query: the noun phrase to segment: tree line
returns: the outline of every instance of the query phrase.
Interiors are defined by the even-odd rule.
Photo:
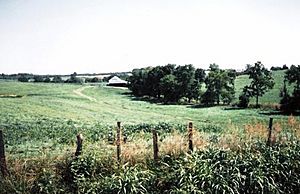
[[[207,105],[218,104],[222,103],[229,104],[234,98],[234,81],[236,77],[236,70],[221,70],[218,65],[214,64],[209,65],[211,66],[208,75],[203,68],[196,68],[190,64],[182,66],[178,66],[174,64],[167,64],[169,65],[134,69],[132,72],[132,76],[129,77],[129,88],[135,96],[141,97],[142,96],[148,96],[151,98],[167,103],[177,103],[181,100],[189,102],[193,101],[203,103]],[[204,86],[206,90],[203,89]]]
[[[25,73],[14,74],[8,75],[2,73],[0,76],[0,79],[15,80],[17,80],[21,82],[35,82],[54,83],[80,83],[80,84],[85,82],[86,83],[96,83],[104,81],[103,79],[96,77],[87,77],[83,79],[83,78],[78,77],[79,73],[78,75],[75,71],[74,73],[72,73],[68,79],[64,79],[62,78],[66,76],[56,75],[51,75],[53,76],[45,75],[37,75]]]
[[[134,96],[141,97],[148,97],[167,104],[170,103],[177,103],[182,101],[198,103],[209,106],[223,104],[231,104],[235,98],[235,87],[234,82],[237,76],[243,74],[247,74],[252,82],[244,87],[238,101],[237,106],[247,108],[251,98],[254,98],[258,108],[259,104],[259,97],[263,96],[268,91],[274,87],[275,83],[271,72],[259,61],[252,65],[248,64],[245,71],[241,72],[237,72],[234,70],[228,70],[220,69],[217,64],[211,64],[208,70],[206,72],[204,69],[196,68],[191,64],[182,66],[178,66],[174,64],[170,64],[163,66],[149,67],[132,70],[132,76],[129,77],[129,88]],[[283,111],[292,111],[300,109],[300,67],[292,65],[290,69],[285,65],[281,69],[286,70],[285,75],[284,87],[281,92],[282,99],[280,103]],[[294,90],[291,95],[287,92],[286,85],[287,81],[290,84],[295,84]]]

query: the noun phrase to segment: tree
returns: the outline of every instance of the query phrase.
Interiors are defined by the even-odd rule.
[[[199,81],[197,82],[203,83],[205,81],[205,77],[206,75],[205,70],[198,68],[195,70],[195,80]]]
[[[132,72],[132,76],[129,77],[129,88],[132,92],[133,95],[137,96],[141,96],[148,95],[148,91],[147,87],[146,80],[148,76],[148,74],[149,68],[143,68],[141,69],[134,69]]]
[[[248,87],[244,87],[243,90],[242,94],[239,96],[239,100],[238,107],[245,108],[247,108],[250,101],[250,96],[249,92]]]
[[[18,81],[23,82],[28,82],[29,80],[29,78],[27,76],[23,75],[21,75],[18,79]]]
[[[165,74],[162,67],[161,66],[157,66],[153,68],[149,71],[147,78],[146,83],[149,95],[153,96],[151,97],[155,97],[159,99],[160,99],[161,93],[159,85],[161,80],[165,75]]]
[[[77,77],[77,73],[75,72],[69,76],[71,77],[64,82],[69,83],[83,83],[83,80],[82,79]]]
[[[188,93],[187,91],[186,96],[188,99],[189,104],[193,98],[194,99],[195,99],[197,102],[202,94],[201,88],[202,86],[202,82],[199,82],[199,81],[195,79],[193,83],[192,83],[188,89]]]
[[[192,99],[195,99],[197,102],[202,95],[201,86],[202,88],[202,83],[204,83],[205,77],[205,71],[203,69],[199,69],[199,68],[195,70],[194,77],[192,84],[189,85],[188,90],[186,94],[187,99],[188,97],[188,102],[190,103]]]
[[[300,65],[297,66],[293,65],[292,65],[289,70],[286,71],[284,82],[284,87],[282,88],[280,96],[282,97],[281,101],[280,102],[282,111],[290,113],[295,111],[300,110]],[[287,89],[286,84],[287,80],[289,83],[290,84],[295,84],[294,87],[294,89],[292,95],[289,94]]]
[[[294,83],[295,85],[295,89],[298,90],[300,89],[300,65],[297,66],[293,65],[292,65],[289,70],[286,71],[286,73],[285,78],[289,81],[289,85],[290,84]]]
[[[230,71],[223,70],[219,69],[218,65],[214,64],[213,64],[211,65],[210,66],[210,71],[208,75],[205,80],[206,87],[207,89],[203,96],[202,101],[203,103],[208,104],[214,104],[216,101],[218,105],[219,105],[222,99],[223,103],[228,104],[233,100],[235,91],[234,90],[234,86],[235,74],[230,73]]]
[[[194,65],[188,64],[190,65],[178,66],[176,69],[174,73],[175,76],[178,83],[177,94],[178,92],[179,98],[186,97],[189,92],[189,91],[191,88],[192,83],[193,85],[195,73],[195,68],[192,66]]]
[[[43,82],[44,81],[42,76],[38,75],[36,75],[33,77],[35,83],[36,82]]]
[[[61,76],[56,75],[56,77],[55,75],[52,81],[52,82],[57,83],[62,83],[63,81],[61,77]]]
[[[52,80],[48,77],[47,76],[44,80],[45,83],[50,83],[51,81]]]
[[[161,92],[164,98],[164,101],[165,103],[170,102],[177,102],[180,98],[180,97],[179,93],[177,89],[178,89],[179,84],[176,79],[176,77],[172,74],[170,74],[165,76],[161,79],[160,88]]]
[[[256,107],[258,107],[258,99],[259,97],[264,95],[267,91],[273,88],[274,84],[272,73],[264,67],[264,66],[259,60],[255,65],[250,67],[249,70],[249,78],[252,79],[252,80],[249,86],[245,86],[247,89],[249,93],[250,97],[255,97],[256,99]]]

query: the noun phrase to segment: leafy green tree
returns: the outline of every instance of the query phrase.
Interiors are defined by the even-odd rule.
[[[160,99],[161,93],[159,85],[161,80],[165,75],[165,74],[162,67],[160,66],[156,66],[149,71],[146,82],[147,88],[149,90],[148,93],[152,96],[157,98]]]
[[[239,96],[239,100],[238,107],[245,108],[247,108],[249,104],[250,100],[250,96],[249,92],[248,87],[244,87],[243,90],[242,94]]]
[[[178,66],[176,69],[174,73],[175,76],[178,83],[178,87],[177,90],[179,97],[179,98],[186,97],[189,92],[190,88],[194,81],[195,71],[195,67],[194,69],[193,65],[189,64],[190,65]]]
[[[143,68],[141,69],[134,69],[132,72],[132,76],[129,77],[129,89],[132,91],[133,95],[138,96],[142,96],[147,95],[149,94],[148,87],[146,83],[147,78],[148,76],[149,68]]]
[[[36,82],[43,82],[44,81],[43,77],[39,75],[36,75],[33,77],[35,83]]]
[[[189,85],[188,90],[186,94],[187,99],[188,97],[188,102],[190,103],[192,99],[195,99],[197,101],[199,100],[203,93],[201,90],[202,84],[204,83],[205,77],[205,71],[202,69],[199,68],[195,70],[194,77],[192,84]]]
[[[28,82],[29,80],[29,78],[27,76],[23,75],[21,75],[18,79],[18,81],[23,82]]]
[[[63,81],[61,77],[62,76],[57,76],[59,75],[55,76],[54,77],[52,81],[52,82],[57,83],[62,83]]]
[[[206,80],[205,79],[206,74],[204,69],[198,68],[195,70],[195,80],[196,80],[201,83],[202,83]]]
[[[164,102],[176,102],[180,99],[180,95],[178,91],[179,84],[176,78],[173,74],[171,74],[164,76],[161,80],[160,85],[160,89],[162,94],[164,98]]]
[[[249,86],[246,86],[247,89],[249,93],[250,97],[255,97],[256,99],[256,107],[258,107],[258,101],[259,97],[264,95],[267,91],[273,88],[274,84],[272,73],[264,67],[264,65],[259,61],[249,68],[249,78],[252,79],[252,80]]]
[[[187,99],[188,97],[188,102],[190,103],[192,99],[196,99],[194,100],[198,101],[202,94],[201,88],[202,86],[202,82],[199,82],[199,81],[195,79],[193,83],[190,86],[187,93],[186,94]]]
[[[77,77],[77,73],[75,72],[69,76],[71,77],[64,82],[68,83],[83,83],[83,79]]]
[[[300,65],[297,66],[293,65],[292,65],[289,70],[286,71],[286,75],[285,76],[283,89],[281,91],[281,96],[282,98],[280,103],[281,105],[281,110],[285,112],[294,112],[298,110],[300,110]],[[289,94],[287,89],[286,84],[287,80],[289,84],[294,84],[294,89],[292,95]]]
[[[208,104],[214,104],[215,102],[219,105],[222,99],[223,103],[228,104],[233,100],[235,91],[234,88],[235,73],[234,75],[230,73],[231,72],[225,70],[221,70],[216,64],[211,64],[210,67],[210,71],[208,75],[205,80],[206,87],[207,89],[203,96],[202,101],[203,103]]]
[[[52,80],[48,77],[47,76],[44,80],[45,83],[50,83],[51,81]]]
[[[288,80],[289,84],[293,84],[294,82],[295,86],[295,89],[298,90],[300,89],[300,65],[297,66],[293,65],[292,65],[289,70],[286,71],[285,79],[286,78]]]

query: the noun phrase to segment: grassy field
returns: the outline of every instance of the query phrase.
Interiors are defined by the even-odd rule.
[[[43,193],[58,193],[60,187],[65,187],[60,191],[74,192],[74,188],[66,187],[60,184],[61,180],[75,187],[76,193],[88,193],[87,188],[95,188],[89,192],[101,192],[105,193],[118,192],[126,187],[130,193],[150,192],[152,182],[160,176],[165,186],[160,185],[157,192],[164,190],[179,193],[186,191],[193,192],[193,185],[189,185],[189,178],[179,172],[183,171],[200,179],[201,173],[214,173],[210,170],[222,171],[212,166],[209,170],[201,168],[201,172],[188,171],[189,165],[210,165],[210,158],[220,157],[218,161],[228,160],[221,168],[231,168],[225,165],[233,161],[240,162],[241,168],[248,162],[255,166],[255,157],[263,162],[268,156],[268,148],[256,144],[266,141],[268,120],[273,116],[276,132],[285,131],[278,138],[284,142],[289,142],[285,148],[281,148],[283,153],[275,150],[276,157],[298,157],[299,143],[289,143],[296,141],[293,134],[300,135],[295,129],[300,127],[298,118],[273,113],[272,107],[280,102],[279,93],[283,79],[283,71],[274,72],[275,84],[274,88],[259,99],[265,109],[233,109],[227,106],[220,106],[204,108],[196,108],[191,105],[162,105],[139,100],[128,94],[128,89],[106,87],[105,85],[83,85],[40,83],[24,83],[12,81],[0,81],[0,126],[4,131],[9,167],[14,173],[11,179],[0,181],[0,186],[9,185],[0,191],[7,193],[28,193],[32,192]],[[115,165],[114,146],[108,144],[107,139],[108,134],[115,131],[117,121],[121,121],[124,127],[124,132],[129,134],[129,144],[124,145],[122,156],[130,165],[124,164],[121,170]],[[153,128],[159,130],[160,138],[160,153],[171,158],[164,158],[165,162],[159,167],[143,160],[151,158],[151,134],[142,132],[147,132]],[[195,147],[201,150],[205,148],[204,152],[197,152],[192,156],[186,156],[185,132],[188,121],[193,121],[196,130],[195,135]],[[73,163],[69,154],[74,152],[77,133],[83,133],[85,154],[82,160]],[[273,185],[272,180],[268,176],[273,178],[274,174],[264,174],[264,164],[259,169],[265,177],[265,183],[254,182],[253,188],[268,192],[275,188],[281,189],[281,185]],[[244,86],[250,82],[247,76],[239,76],[235,82],[237,98]],[[209,193],[213,193],[231,188],[239,188],[235,193],[243,192],[252,193],[249,191],[243,191],[242,185],[226,187],[214,188]],[[293,170],[292,176],[298,172],[298,164],[291,161],[283,171]],[[159,169],[164,173],[167,167],[163,165],[174,165],[170,177],[168,173],[159,175]],[[226,177],[221,178],[216,177],[206,186],[219,180],[225,182],[231,178]],[[122,185],[112,188],[120,183],[128,185],[138,186],[140,190],[135,190]],[[91,174],[87,175],[80,174],[83,167]],[[277,168],[281,163],[274,159],[274,163],[270,164]],[[223,156],[223,149],[230,149],[229,155]],[[175,184],[178,188],[163,188],[169,184]],[[208,157],[208,163],[203,162],[199,157]],[[71,181],[65,177],[64,173],[74,177]],[[246,172],[231,171],[239,176]],[[183,182],[177,182],[176,178],[181,176]],[[245,173],[245,181],[252,178]],[[129,180],[127,174],[136,176]],[[240,159],[236,151],[243,153]],[[237,177],[237,183],[244,178]],[[141,179],[144,183],[134,182]],[[248,147],[254,145],[254,151]],[[86,183],[82,177],[88,177]],[[297,146],[290,149],[291,144]],[[262,153],[257,157],[256,152]],[[71,172],[67,171],[71,165]],[[253,159],[249,158],[248,151]],[[191,159],[191,163],[185,162]],[[265,185],[261,189],[260,184]]]
[[[0,126],[5,129],[7,134],[11,134],[12,138],[16,140],[15,129],[25,128],[29,131],[22,130],[18,136],[20,139],[33,140],[40,139],[44,141],[47,137],[58,138],[57,136],[65,136],[66,130],[76,132],[80,130],[106,131],[115,126],[117,121],[121,121],[125,125],[135,125],[148,124],[169,123],[182,125],[186,125],[188,121],[193,121],[197,129],[208,128],[225,129],[231,125],[236,125],[242,127],[247,124],[260,121],[267,123],[270,116],[268,113],[273,110],[248,109],[234,110],[224,106],[204,108],[196,108],[190,105],[164,105],[151,103],[144,101],[140,101],[129,95],[127,89],[111,88],[101,85],[95,86],[62,84],[40,83],[26,83],[6,81],[0,81],[0,93],[2,96],[0,106],[1,111],[0,116]],[[280,101],[279,94],[284,73],[281,70],[274,73],[276,83],[273,89],[260,98],[260,103],[268,105],[276,104]],[[236,96],[238,96],[244,85],[249,83],[249,79],[245,76],[239,76],[236,81]],[[287,117],[280,115],[272,115],[277,122],[285,122]],[[5,95],[18,95],[23,97],[17,98],[5,97]],[[35,133],[45,134],[45,136],[33,135]],[[106,130],[104,126],[109,126]]]
[[[77,85],[57,84],[21,83],[17,82],[0,82],[0,94],[10,94],[23,95],[23,98],[2,98],[0,106],[2,113],[11,115],[16,118],[20,117],[29,119],[38,117],[57,118],[76,120],[87,122],[99,122],[107,124],[111,124],[120,121],[131,124],[161,122],[186,122],[190,119],[198,124],[205,123],[225,124],[230,121],[236,124],[250,122],[254,119],[265,119],[260,110],[242,110],[228,111],[223,107],[201,108],[192,108],[191,106],[179,105],[159,105],[141,101],[134,100],[134,98],[126,94],[127,90],[111,88],[100,86],[83,88],[82,93],[96,100],[91,100],[75,93],[74,91],[85,86]],[[277,104],[279,101],[279,92],[283,77],[283,72],[275,72],[274,75],[276,83],[274,89],[266,93],[266,95],[259,99],[262,104]],[[247,76],[240,76],[236,81],[236,96],[238,97],[244,85],[249,83]]]

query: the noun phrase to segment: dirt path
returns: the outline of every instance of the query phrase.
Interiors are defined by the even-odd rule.
[[[84,90],[88,88],[91,88],[96,86],[86,86],[73,90],[74,93],[79,96],[87,99],[93,102],[97,102],[98,101],[94,98],[86,95],[82,93],[83,91]]]

